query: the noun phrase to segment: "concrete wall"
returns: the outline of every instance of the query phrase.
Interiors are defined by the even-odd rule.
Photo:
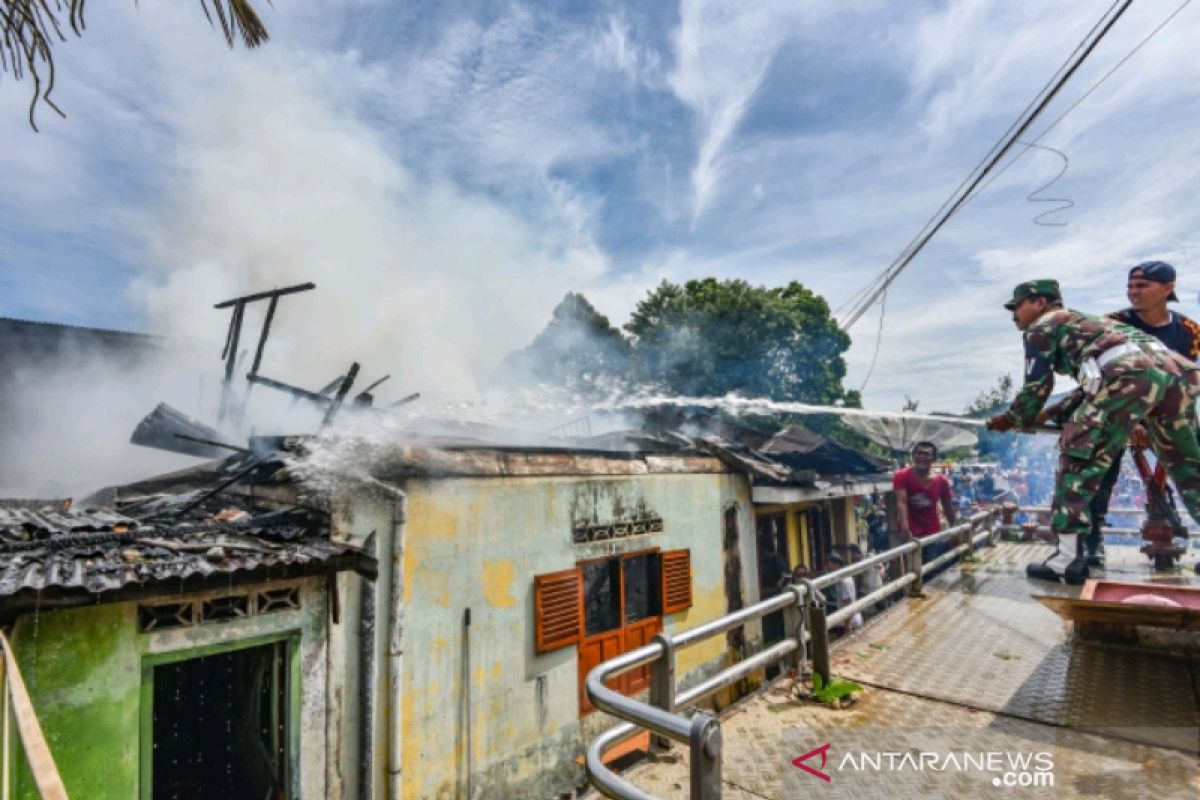
[[[446,800],[466,798],[469,775],[474,798],[515,797],[539,800],[566,792],[584,782],[576,758],[583,754],[585,737],[612,724],[602,713],[579,718],[577,649],[573,646],[541,655],[534,653],[533,576],[570,568],[579,561],[654,548],[692,550],[693,607],[664,619],[667,631],[684,630],[728,612],[722,535],[726,508],[737,508],[744,602],[758,596],[753,519],[745,477],[726,474],[653,474],[636,476],[463,478],[409,480],[402,488],[407,496],[407,520],[394,547],[402,554],[403,662],[398,734],[403,748],[398,780],[404,800]],[[649,514],[663,518],[663,532],[592,544],[573,545],[571,532],[577,522],[604,523]],[[729,662],[724,636],[679,654],[677,676],[682,689]],[[385,500],[364,496],[342,516],[360,530],[380,527],[388,517]],[[469,629],[464,624],[465,610],[472,612]]]
[[[142,688],[143,665],[161,656],[267,636],[295,633],[300,641],[301,700],[300,719],[293,722],[300,738],[295,753],[294,795],[307,800],[327,797],[325,753],[330,749],[325,722],[325,621],[328,613],[324,580],[315,578],[270,585],[301,585],[301,609],[147,633],[139,632],[137,603],[128,602],[43,612],[18,619],[10,638],[34,706],[70,797],[91,800],[130,800],[141,796],[141,739],[143,719]],[[29,800],[38,797],[14,728],[7,753],[13,779],[14,797]],[[225,593],[185,594],[180,600]]]

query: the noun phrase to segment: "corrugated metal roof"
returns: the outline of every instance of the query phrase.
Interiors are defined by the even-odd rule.
[[[125,587],[265,570],[281,567],[320,571],[355,569],[369,572],[374,561],[354,547],[331,541],[322,525],[304,512],[291,511],[244,517],[234,522],[207,520],[161,524],[139,521],[107,510],[55,512],[30,509],[0,509],[0,597],[48,590],[81,591],[94,595],[116,591]]]
[[[10,508],[0,507],[0,539],[26,540],[79,532],[120,530],[137,526],[137,521],[111,511],[103,510],[75,511],[61,511],[50,508]]]

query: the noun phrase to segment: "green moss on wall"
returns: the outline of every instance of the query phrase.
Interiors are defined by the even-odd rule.
[[[135,608],[131,603],[45,612],[18,620],[12,642],[35,708],[70,797],[91,800],[130,800],[138,795],[138,773],[140,661],[136,640]],[[16,797],[22,800],[38,800],[32,777],[21,752],[17,754]]]

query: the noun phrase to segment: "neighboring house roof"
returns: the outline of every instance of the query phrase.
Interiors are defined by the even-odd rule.
[[[203,588],[207,579],[218,577],[223,585],[235,577],[286,577],[351,569],[373,576],[375,560],[349,545],[331,541],[326,526],[317,514],[301,509],[254,514],[227,514],[225,520],[212,518],[164,521],[141,520],[108,510],[64,511],[51,508],[0,508],[0,606],[4,613],[36,603],[40,608],[96,601],[100,596],[165,585],[175,592]]]
[[[889,470],[889,464],[885,461],[831,439],[799,425],[792,425],[778,432],[759,448],[760,452],[782,462],[799,468],[810,469],[821,475],[863,475],[883,473]]]
[[[7,317],[0,317],[0,336],[13,335],[34,336],[41,339],[60,336],[90,339],[112,343],[132,342],[136,343],[155,344],[163,341],[161,337],[143,333],[112,329],[91,327]]]
[[[616,431],[594,436],[565,438],[533,435],[533,442],[521,442],[522,432],[490,426],[459,424],[430,431],[392,431],[384,440],[345,438],[346,456],[324,460],[344,464],[363,477],[395,484],[411,478],[469,477],[627,476],[649,474],[707,474],[737,472],[748,475],[754,485],[810,488],[837,483],[840,493],[858,493],[858,483],[871,492],[887,469],[886,463],[797,425],[771,436],[724,421],[714,422],[709,431]],[[338,441],[309,436],[253,437],[246,452],[184,470],[101,491],[84,500],[84,504],[111,506],[135,517],[157,512],[167,513],[228,480],[237,482],[226,494],[238,496],[241,487],[252,485],[284,491],[296,481],[284,463],[303,463],[309,450],[341,446]],[[247,467],[256,474],[237,477]]]
[[[794,424],[774,433],[767,433],[707,412],[690,411],[685,418],[672,418],[671,423],[692,433],[696,441],[705,443],[708,448],[718,448],[760,480],[779,485],[810,485],[823,480],[851,481],[871,478],[891,471],[888,462],[833,440],[802,425]]]

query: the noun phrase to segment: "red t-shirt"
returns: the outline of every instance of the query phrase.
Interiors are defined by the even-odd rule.
[[[893,478],[893,487],[895,491],[903,490],[907,492],[907,501],[910,530],[913,536],[922,537],[939,532],[941,527],[938,512],[938,504],[941,499],[952,500],[951,485],[945,476],[934,474],[928,486],[923,486],[911,467],[907,467],[898,471]]]

